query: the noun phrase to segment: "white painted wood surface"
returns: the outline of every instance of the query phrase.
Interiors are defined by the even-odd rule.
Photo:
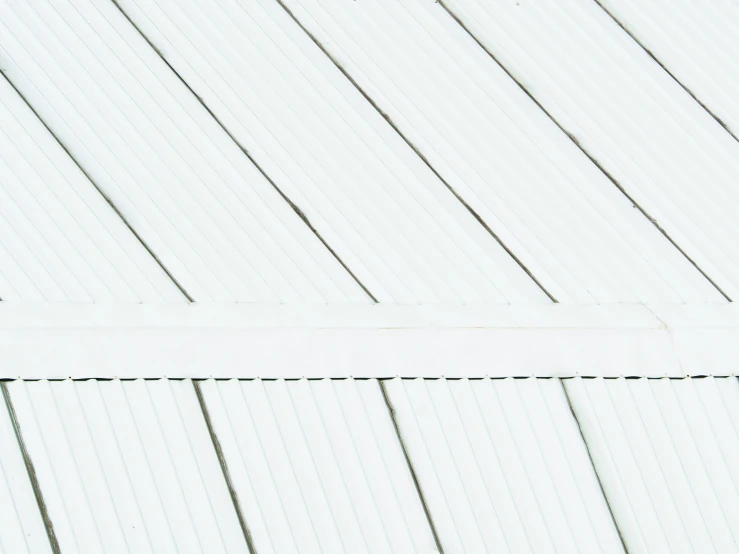
[[[223,0],[218,2],[163,0],[148,2],[122,0],[121,7],[287,195],[297,203],[327,241],[380,302],[400,303],[549,302],[546,296],[348,80],[274,0],[251,1]]]
[[[564,381],[601,480],[629,552],[634,554],[691,553],[739,553],[739,484],[737,480],[739,453],[739,383],[735,377],[678,380],[618,379],[570,379]]]
[[[115,381],[11,382],[8,386],[61,551],[80,553],[121,552],[155,554],[176,552],[246,554],[248,550],[191,381]]]
[[[67,154],[4,77],[0,76],[0,298],[5,302],[67,302],[86,303],[97,302],[136,303],[185,302],[186,299]]]
[[[10,378],[168,377],[279,378],[371,377],[598,376],[735,375],[739,358],[739,314],[735,305],[699,306],[568,306],[564,305],[514,306],[326,306],[322,310],[287,306],[221,306],[209,305],[117,307],[103,306],[38,306],[36,310],[12,304],[0,306],[0,355],[3,360],[0,376]]]
[[[258,552],[279,554],[331,552],[372,553],[430,553],[434,547],[433,538],[377,380],[350,380],[251,381],[205,381],[202,388],[244,516]]]
[[[521,82],[554,118],[617,180],[622,188],[639,204],[731,299],[739,300],[739,227],[736,216],[739,205],[739,143],[592,0],[497,0],[448,0],[447,5],[454,10],[485,47]],[[622,7],[616,12],[638,10],[637,4],[651,14],[653,25],[680,36],[682,46],[670,51],[666,63],[680,67],[695,63],[699,53],[688,54],[693,40],[705,40],[705,35],[726,46],[725,54],[713,58],[706,53],[700,64],[707,69],[720,63],[724,82],[737,82],[736,57],[728,53],[737,51],[739,10],[735,2],[712,0],[705,2],[619,0],[602,4]],[[725,97],[731,97],[720,84],[706,87]],[[727,110],[736,110],[736,101],[722,101]],[[714,103],[710,92],[705,102]],[[689,28],[676,28],[678,21]],[[686,302],[698,299],[684,296]]]
[[[382,0],[366,2],[311,0],[283,0],[300,22],[313,34],[462,197],[482,216],[555,298],[564,303],[651,302],[724,302],[724,298],[662,235],[485,52],[435,0]],[[698,192],[698,184],[720,173],[726,213],[734,205],[736,186],[725,173],[739,162],[732,145],[713,136],[724,132],[706,114],[707,126],[698,105],[690,124],[697,134],[688,142],[696,149],[661,150],[649,161],[684,182],[693,179],[674,193]],[[646,140],[619,127],[610,131],[614,157],[619,150],[651,152],[660,146],[655,137]],[[549,34],[543,24],[518,30],[521,40],[545,41]],[[566,99],[583,104],[599,101],[601,91],[587,91],[575,81],[571,85],[581,96]],[[713,165],[698,171],[697,152],[709,148],[704,141],[718,141],[720,148],[705,160]],[[580,33],[592,33],[601,40],[616,40],[610,35],[597,34],[591,21],[580,21]],[[690,138],[673,131],[673,126],[662,126],[664,142]],[[571,62],[562,55],[550,71],[564,71]],[[531,84],[533,92],[546,85],[542,76]],[[663,189],[665,205],[672,202],[666,183]],[[599,107],[606,112],[612,105],[605,99]],[[582,48],[580,56],[589,56],[593,48]],[[714,202],[709,195],[694,202]],[[726,256],[727,263],[736,263],[737,256]],[[662,159],[667,152],[677,160]],[[560,53],[552,47],[550,59]],[[522,1],[530,7],[542,3]],[[661,212],[653,214],[664,224]],[[720,248],[707,242],[705,248]],[[494,5],[514,4],[505,0]],[[627,48],[620,56],[631,55]]]
[[[512,379],[472,380],[394,380],[385,382],[407,448],[446,553],[489,552],[507,552],[513,554],[570,552],[623,554],[623,548],[559,379]]]
[[[6,74],[193,299],[197,301],[246,302],[370,302],[369,298],[231,139],[109,0],[71,0],[24,3],[0,1],[0,50]]]

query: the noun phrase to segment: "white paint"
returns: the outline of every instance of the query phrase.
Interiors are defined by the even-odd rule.
[[[44,0],[30,3],[1,0],[0,5],[0,55],[6,74],[192,298],[198,301],[335,302],[371,302],[368,297],[253,164],[109,0]]]
[[[735,373],[739,356],[739,327],[725,323],[735,319],[736,307],[716,307],[722,329],[715,329],[704,312],[702,326],[685,326],[679,322],[691,319],[684,312],[669,326],[652,315],[649,306],[539,306],[520,310],[505,306],[469,307],[411,307],[383,306],[310,310],[264,306],[256,313],[251,305],[232,307],[161,307],[157,317],[150,307],[116,309],[102,306],[55,306],[38,308],[37,315],[13,325],[14,316],[25,307],[1,306],[0,349],[3,377],[266,377],[383,377],[568,376],[577,375],[610,376],[633,375],[651,376],[705,374],[726,375]],[[192,309],[192,317],[181,317]]]
[[[630,554],[715,553],[727,554],[739,551],[739,382],[733,377],[677,380],[619,379],[572,379],[564,381],[605,491]]]
[[[302,210],[320,233],[380,302],[418,303],[439,302],[550,302],[546,296],[484,228],[473,217],[393,129],[274,0],[158,1],[122,0],[118,3],[275,182]]]
[[[145,381],[123,382],[117,381],[11,382],[8,386],[61,551],[79,554],[98,554],[102,552],[124,552],[141,554],[210,553],[248,554],[248,550],[191,381]]]
[[[735,136],[739,136],[739,108],[735,99],[739,96],[739,64],[735,55],[739,48],[739,6],[733,0],[715,0],[700,2],[685,0],[599,0],[603,5],[693,93],[732,130]]]
[[[0,522],[0,554],[51,554],[51,548],[22,455],[4,398],[0,393]]]
[[[659,329],[665,326],[654,313],[664,313],[669,317],[693,320],[696,314],[702,314],[702,326],[709,326],[718,316],[729,317],[734,314],[739,325],[739,310],[733,306],[636,305],[621,304],[598,306],[520,304],[514,305],[485,304],[465,305],[444,304],[418,305],[353,305],[238,304],[136,305],[86,305],[33,303],[1,303],[0,308],[0,329],[29,328],[220,328],[228,329],[259,328],[349,329],[356,328],[379,329],[408,328],[566,328]]]
[[[262,377],[266,378],[327,377],[435,377],[597,375],[639,375],[658,376],[683,374],[668,332],[659,330],[433,329],[357,329],[353,330],[269,329],[189,329],[88,329],[6,330],[0,334],[0,353],[3,377],[46,378],[89,377]]]
[[[594,553],[624,554],[623,548],[559,379],[409,380],[396,379],[385,383],[407,448],[444,549],[447,553],[496,552],[515,554]]]
[[[736,216],[739,205],[739,143],[728,133],[626,33],[592,0],[447,0],[447,5],[454,10],[481,42],[582,145],[614,177],[627,192],[733,300],[739,300],[739,229]],[[716,0],[693,2],[665,0],[600,0],[626,18],[623,23],[637,22],[637,36],[655,39],[661,46],[655,54],[681,75],[692,75],[685,84],[696,85],[694,92],[723,114],[738,114],[735,99],[739,90],[736,55],[739,48],[739,8],[734,1]],[[671,36],[669,47],[658,37]],[[682,296],[687,301],[699,300],[694,296]],[[703,290],[704,300],[715,301]]]
[[[206,381],[201,385],[241,506],[257,551],[261,554],[320,553],[431,553],[434,546],[433,538],[377,380],[311,381]]]
[[[471,205],[538,279],[561,303],[656,302],[724,302],[723,297],[662,235],[480,47],[435,0],[383,0],[369,1],[283,0],[301,22],[315,36],[462,197]],[[685,146],[652,155],[650,163],[682,184],[678,189],[666,187],[661,202],[670,206],[669,190],[681,194],[693,189],[695,209],[714,200],[699,195],[699,186],[721,172],[721,197],[727,197],[722,214],[734,214],[736,173],[725,174],[738,164],[736,150],[724,142],[716,146],[716,164],[710,156],[699,171],[697,155]],[[616,117],[615,129],[595,130],[617,142],[605,153],[597,150],[596,157],[637,150],[650,151],[671,140],[674,126],[664,126],[660,137],[617,126],[624,118]],[[587,33],[609,45],[614,35],[584,16],[557,43],[551,44],[543,67],[557,74],[573,63],[559,51],[578,34]],[[586,90],[579,84],[595,77],[573,73],[567,73],[577,94],[556,98],[583,106],[595,103],[606,113],[615,105],[604,90]],[[545,42],[565,17],[555,16],[536,25],[521,25],[514,35],[521,40]],[[714,146],[715,134],[698,109],[689,113],[696,136],[689,144],[699,149],[703,140]],[[701,241],[697,250],[717,251],[720,238],[727,254],[736,248],[737,240],[715,234],[716,243]],[[520,9],[556,11],[557,1],[522,1]],[[534,95],[547,85],[542,68],[530,85]],[[519,9],[512,0],[494,0],[490,9]],[[598,60],[587,74],[605,72],[604,61]],[[641,115],[648,124],[662,110],[655,109]],[[599,50],[580,47],[579,57],[586,57]],[[635,57],[631,50],[622,45],[621,58]],[[706,210],[705,227],[717,225]],[[735,264],[739,256],[726,254],[727,263]],[[623,95],[624,103],[631,97],[614,89],[612,96]],[[661,221],[662,212],[652,212]]]
[[[0,76],[0,298],[7,303],[20,301],[150,303],[187,301],[184,296],[66,153],[4,77]]]

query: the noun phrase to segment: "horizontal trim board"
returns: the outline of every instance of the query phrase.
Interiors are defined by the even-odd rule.
[[[33,304],[8,302],[0,305],[0,328],[48,328],[59,327],[86,328],[90,327],[217,328],[426,328],[434,327],[453,328],[661,328],[665,325],[651,310],[659,309],[677,319],[682,313],[679,306],[651,307],[635,304],[624,304],[605,306],[589,306],[520,304],[514,305],[482,304],[463,305],[441,304],[411,305],[281,304],[215,304],[161,305],[147,304],[131,305]],[[717,306],[701,311],[707,321],[724,313],[736,313],[735,321],[739,327],[739,311]]]
[[[193,553],[250,554],[239,524],[225,481],[191,382],[170,380],[138,381],[87,381],[83,382],[15,381],[7,385],[28,453],[34,464],[39,484],[61,553],[96,554],[103,552],[150,554]]]
[[[0,378],[225,377],[249,378],[354,377],[652,376],[727,375],[736,373],[739,357],[739,311],[733,306],[554,306],[380,307],[321,306],[310,309],[281,306],[193,306],[127,307],[62,305],[50,306],[7,305],[0,308]]]
[[[375,553],[426,553],[435,544],[378,382],[369,380],[233,381],[208,381],[201,382],[202,391],[245,517],[249,523],[256,550],[259,554]]]
[[[119,304],[26,303],[4,302],[0,306],[0,329],[33,328],[284,328],[325,329],[480,328],[502,329],[549,328],[620,329],[739,328],[739,304],[616,304],[598,305],[480,304],[370,305],[314,304]]]
[[[682,374],[668,332],[659,330],[423,329],[218,329],[211,328],[110,329],[21,329],[0,331],[1,377],[15,378],[158,377],[273,377],[288,378],[311,377],[444,377],[599,375],[620,376],[626,374],[658,376]]]

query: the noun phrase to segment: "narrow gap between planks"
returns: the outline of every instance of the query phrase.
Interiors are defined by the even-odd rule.
[[[74,156],[60,138],[50,127],[31,104],[10,79],[5,71],[0,71],[4,78],[62,149],[105,201],[147,252],[154,260],[182,294],[191,304],[195,300],[189,295],[185,289],[166,267],[160,259],[126,219],[108,196],[107,196]]]
[[[57,539],[54,530],[37,477],[33,463],[26,448],[19,422],[17,418],[7,386],[7,382],[1,381],[0,385],[6,406],[22,456],[37,504],[53,554],[61,554],[61,550]]]
[[[399,128],[388,114],[384,112],[374,100],[324,46],[302,23],[282,0],[276,0],[286,13],[323,53],[355,88],[386,121],[396,133],[413,151],[473,217],[492,237],[553,303],[558,303],[557,299],[550,293],[523,262],[502,240],[499,236],[487,223],[442,176],[419,149]]]
[[[314,235],[370,299],[374,303],[378,303],[377,299],[324,238],[311,222],[303,211],[288,197],[235,136],[210,108],[173,66],[169,62],[159,49],[122,8],[117,0],[110,0],[130,24],[152,49],[169,69],[197,100],[210,116],[236,145],[247,158],[251,162]]]
[[[732,300],[722,289],[687,253],[647,211],[628,193],[624,187],[580,142],[575,135],[566,129],[513,74],[471,31],[456,13],[447,6],[445,0],[437,0],[437,2],[449,15],[476,43],[515,83],[534,103],[570,140],[628,200],[665,238],[727,301],[732,303]]]
[[[388,394],[383,379],[377,379],[377,381],[387,408],[398,440],[404,456],[422,506],[439,554],[444,554],[443,547],[431,514],[418,478],[402,435],[399,424],[396,418],[396,413]]]
[[[591,453],[589,445],[585,436],[577,414],[573,405],[564,379],[560,378],[559,380],[571,414],[577,426],[582,442],[585,447],[591,466],[592,467],[602,495],[608,509],[612,522],[617,533],[625,553],[629,554],[629,550],[627,546],[622,532],[619,526],[612,507],[606,492],[600,475]]]
[[[602,4],[601,0],[593,0],[634,42],[644,50],[647,55],[682,88],[696,102],[735,140],[739,143],[739,137],[732,132],[728,125],[701,100],[697,96],[690,88],[681,81],[656,56],[646,45],[642,42],[609,10]]]
[[[228,467],[218,438],[212,423],[202,391],[198,380],[192,379],[193,387],[215,451],[240,525],[250,554],[258,554],[241,508],[237,493],[233,485]]]

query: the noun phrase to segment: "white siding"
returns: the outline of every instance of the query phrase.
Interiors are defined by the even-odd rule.
[[[182,302],[186,299],[99,193],[5,79],[0,75],[0,297],[4,301],[138,302]]]
[[[448,0],[448,4],[487,48],[526,86],[544,107],[606,168],[639,205],[645,209],[687,253],[733,300],[739,299],[739,230],[736,215],[739,205],[739,144],[674,80],[592,0],[497,0]],[[704,2],[657,2],[663,9],[656,9],[654,0],[638,2],[653,15],[655,26],[678,33],[686,48],[699,33],[711,35],[717,42],[733,31],[734,47],[725,43],[725,55],[714,60],[727,81],[738,83],[736,67],[738,6],[719,0]],[[680,295],[686,300],[716,300],[706,290],[695,296],[684,288]],[[701,31],[676,30],[675,20],[691,20]],[[625,9],[638,4],[632,0],[621,0],[607,4],[623,4]],[[674,49],[673,54],[688,63],[694,58]],[[737,106],[730,93],[721,105]],[[734,58],[723,65],[722,57]]]
[[[586,450],[559,380],[519,379],[489,380],[394,380],[385,383],[400,425],[400,429],[446,554],[480,552],[538,553],[623,553],[623,549]]]
[[[370,2],[303,0],[285,0],[285,4],[403,131],[448,182],[476,210],[551,293],[561,302],[588,303],[650,301],[724,301],[718,292],[619,191],[434,0],[381,0]],[[542,38],[548,33],[534,27],[522,32]],[[696,129],[704,132],[699,114]],[[633,140],[619,134],[621,143]]]
[[[739,550],[739,383],[734,377],[671,379],[396,379],[383,381],[395,418],[394,422],[377,379],[204,381],[199,384],[242,514],[257,553],[433,553],[438,549],[404,453],[405,447],[440,543],[447,554],[487,552],[534,553],[622,553],[639,554],[729,554]],[[248,547],[191,381],[69,381],[13,381],[7,385],[61,551],[77,553],[248,553]],[[1,405],[0,420],[0,554],[51,552],[7,409]]]
[[[243,1],[169,0],[148,1],[122,0],[118,3],[264,169],[299,206],[346,263],[380,301],[398,303],[548,301],[545,295],[474,217],[463,206],[405,142],[274,0]]]
[[[577,378],[564,381],[605,490],[630,554],[722,553],[739,553],[739,384],[735,378],[606,380]]]
[[[739,6],[734,0],[714,0],[699,2],[688,0],[598,0],[602,5],[684,85],[703,103],[731,129],[735,136],[739,136],[739,106],[735,100],[739,95],[739,61],[736,54],[739,50]]]
[[[370,302],[369,298],[223,130],[109,0],[44,0],[29,2],[1,1],[0,6],[0,59],[7,75],[188,293],[197,301]]]
[[[416,552],[426,554],[434,551],[434,541],[377,381],[357,381],[350,379],[311,381],[206,381],[202,386],[214,428],[218,435],[243,512],[259,554],[278,553],[403,553]]]
[[[51,553],[50,546],[21,452],[5,401],[0,392],[0,554],[36,554]]]
[[[28,451],[33,461],[48,511],[62,552],[80,554],[119,553],[140,554],[189,553],[247,553],[248,549],[197,399],[191,381],[114,381],[13,382],[8,385]]]

